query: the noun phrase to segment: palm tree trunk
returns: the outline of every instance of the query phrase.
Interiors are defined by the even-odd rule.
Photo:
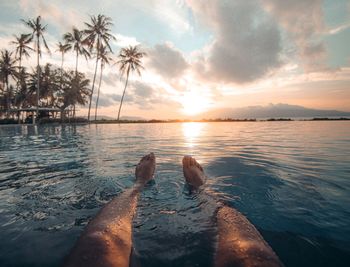
[[[17,80],[17,90],[15,98],[15,105],[17,105],[17,110],[19,110],[21,107],[21,103],[18,103],[18,106],[17,103],[18,97],[20,84],[19,84]],[[19,59],[19,74],[20,72],[19,78],[21,79],[22,72],[21,69],[22,68],[21,65],[21,54],[20,52]],[[20,112],[21,111],[17,111],[18,119],[17,117],[18,121],[18,125],[19,124],[21,123]]]
[[[95,122],[97,118],[97,112],[99,99],[100,91],[101,83],[102,79],[103,65],[101,62],[100,76],[98,89],[98,93],[96,101],[95,114]]]
[[[40,47],[39,42],[39,36],[37,36],[37,101],[36,114],[36,118],[38,118],[39,114],[39,102],[40,96],[39,98],[40,91],[39,86],[40,88],[40,67],[39,62],[40,64],[39,47]],[[35,116],[33,116],[33,124],[35,124]]]
[[[79,54],[78,53],[78,49],[76,52],[76,63],[75,74],[77,77],[78,69],[78,58]]]
[[[97,52],[97,54],[95,66],[95,70],[92,86],[92,88],[89,101],[88,117],[88,121],[90,121],[90,114],[92,99],[94,91],[94,88],[96,76],[98,63],[99,56]]]
[[[15,99],[15,106],[16,104],[17,108],[20,108],[19,104],[18,106],[17,103],[18,96],[19,90],[19,84],[17,80],[17,85]],[[22,56],[20,51],[19,56],[19,71],[20,75],[22,74],[21,69],[21,58]],[[18,122],[20,121],[18,117]]]
[[[78,72],[78,58],[79,54],[77,49],[76,54],[76,65],[75,74],[77,80]],[[73,118],[75,118],[76,106],[75,102],[73,105]]]
[[[117,121],[119,122],[120,114],[122,106],[123,101],[125,94],[128,82],[129,74],[129,72],[130,68],[129,70],[128,68],[126,81],[123,93],[120,104],[119,108]]]
[[[9,87],[8,76],[6,79],[6,106],[7,112],[6,117],[9,118],[10,112],[10,96]]]
[[[17,103],[18,97],[20,85],[17,80],[17,88],[15,98],[15,105],[17,106],[17,110],[18,110],[21,108],[21,103],[18,103],[18,106]],[[22,67],[21,66],[22,52],[20,52],[19,55],[19,77],[21,80],[22,70],[21,72]],[[21,122],[20,116],[20,112],[19,111],[17,111],[18,119],[17,117],[18,121],[18,124],[22,123]]]
[[[61,66],[61,78],[60,76],[61,80],[60,82],[61,84],[61,91],[63,88],[63,66],[64,58],[64,54],[62,51]]]

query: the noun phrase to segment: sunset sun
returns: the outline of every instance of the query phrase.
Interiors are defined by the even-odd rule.
[[[183,107],[182,112],[187,115],[197,115],[206,111],[210,108],[210,102],[208,98],[201,95],[200,94],[193,91],[191,91],[184,94],[181,100],[181,103]]]

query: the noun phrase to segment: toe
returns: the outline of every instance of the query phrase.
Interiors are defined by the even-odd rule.
[[[183,167],[188,167],[190,165],[191,157],[186,155],[186,156],[183,157]]]
[[[201,167],[199,163],[194,159],[194,165],[200,169],[201,169]]]
[[[196,164],[196,160],[195,159],[191,157],[190,162],[190,166],[195,166]]]

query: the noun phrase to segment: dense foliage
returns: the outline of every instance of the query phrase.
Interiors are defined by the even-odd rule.
[[[72,31],[63,34],[62,40],[58,42],[55,52],[61,55],[61,67],[40,63],[43,48],[50,54],[52,53],[46,41],[45,36],[47,29],[47,25],[43,24],[40,16],[34,19],[22,21],[30,32],[15,37],[11,44],[14,48],[14,53],[6,49],[0,53],[0,118],[10,119],[19,118],[19,110],[30,109],[35,112],[34,117],[39,118],[39,108],[61,109],[61,117],[67,110],[71,110],[74,117],[76,105],[85,105],[89,103],[88,116],[90,120],[90,112],[98,66],[100,67],[100,73],[95,111],[95,121],[97,116],[98,102],[103,70],[106,65],[114,62],[110,56],[113,52],[109,42],[116,39],[111,32],[112,22],[111,18],[101,15],[90,17],[90,22],[85,24],[86,29],[81,30],[72,26]],[[138,47],[129,47],[121,50],[118,63],[122,74],[127,72],[127,79],[130,71],[138,71],[142,68],[140,60],[145,53],[140,52]],[[95,63],[95,72],[91,83],[84,73],[78,71],[79,57],[83,56],[86,60],[94,59]],[[71,50],[75,56],[75,70],[64,70],[64,55]],[[35,68],[23,66],[23,57],[28,58],[35,55],[37,64]],[[125,54],[129,51],[134,52]],[[123,94],[125,93],[126,83]]]

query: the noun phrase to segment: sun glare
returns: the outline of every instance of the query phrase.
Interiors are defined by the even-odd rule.
[[[205,97],[195,92],[192,91],[190,92],[185,93],[181,100],[181,103],[183,107],[182,111],[187,115],[196,115],[206,111],[209,107],[209,100]]]

